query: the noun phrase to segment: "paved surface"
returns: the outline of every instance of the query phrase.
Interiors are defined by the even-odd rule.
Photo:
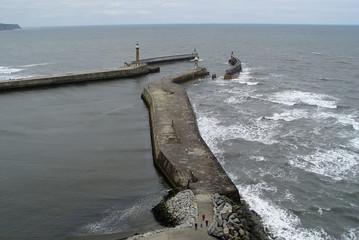
[[[209,225],[213,218],[213,213],[212,200],[211,195],[196,195],[199,211],[199,215],[197,219],[198,227],[196,231],[194,226],[190,228],[185,228],[177,230],[171,230],[167,231],[157,234],[146,237],[140,238],[146,240],[169,240],[173,239],[180,240],[185,240],[192,239],[196,240],[217,239],[212,237],[207,234],[207,230],[206,226],[205,221],[202,221],[202,215],[205,214],[205,219],[209,221]],[[202,222],[202,228],[200,227]]]

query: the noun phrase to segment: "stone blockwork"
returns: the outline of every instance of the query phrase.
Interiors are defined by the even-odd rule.
[[[180,83],[184,83],[209,74],[205,68],[197,68],[153,82],[145,86],[142,97],[149,108],[151,125],[151,132],[154,160],[155,164],[171,184],[176,188],[183,189],[189,187],[196,195],[201,194],[218,193],[223,194],[235,200],[240,200],[238,191],[202,138],[199,133],[194,113],[185,89]]]

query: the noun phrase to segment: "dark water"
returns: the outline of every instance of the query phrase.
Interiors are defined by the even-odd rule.
[[[217,80],[204,79],[189,87],[188,91],[196,113],[202,135],[252,208],[262,216],[265,225],[276,239],[358,239],[359,219],[359,144],[359,71],[359,28],[353,26],[197,25],[150,25],[146,26],[116,26],[26,29],[19,31],[0,32],[0,79],[5,80],[25,77],[121,66],[123,62],[134,58],[134,45],[139,41],[142,57],[148,57],[191,52],[195,47],[200,55],[202,65],[218,76]],[[139,97],[145,83],[192,67],[192,62],[161,66],[161,73],[133,79],[22,92],[13,92],[0,95],[0,176],[1,180],[0,195],[0,237],[31,238],[46,236],[57,238],[94,234],[145,231],[158,227],[149,211],[168,187],[155,171],[152,162],[147,110]],[[231,50],[243,61],[244,72],[236,79],[229,81],[222,80]]]

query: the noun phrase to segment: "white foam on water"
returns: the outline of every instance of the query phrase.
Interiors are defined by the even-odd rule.
[[[258,162],[266,162],[267,161],[265,157],[261,156],[250,156],[250,159],[253,160],[257,161]]]
[[[218,156],[221,151],[217,145],[218,141],[219,142],[218,138],[222,138],[223,134],[223,130],[216,126],[220,123],[219,122],[218,120],[212,117],[208,117],[204,114],[199,113],[197,121],[200,133],[202,137],[207,144],[210,148],[212,152]],[[223,164],[221,156],[219,157],[219,161]]]
[[[322,229],[309,229],[301,227],[301,222],[298,216],[295,215],[291,212],[277,205],[270,200],[263,197],[263,191],[269,191],[274,190],[265,183],[261,182],[261,183],[250,185],[236,185],[240,193],[254,211],[258,213],[262,218],[264,226],[269,229],[270,233],[274,236],[275,239],[307,240],[330,239],[326,232]]]
[[[358,131],[359,129],[359,123],[358,119],[359,117],[353,114],[340,114],[328,112],[326,112],[320,111],[322,112],[317,112],[313,117],[319,120],[331,118],[333,118],[337,119],[338,122],[345,125],[351,125],[353,128],[354,129]]]
[[[142,199],[136,203],[132,206],[124,210],[121,210],[114,208],[106,210],[104,214],[105,216],[101,219],[95,222],[88,224],[81,228],[81,232],[88,234],[104,234],[117,233],[125,230],[130,228],[130,222],[131,218],[141,216],[144,212],[149,211],[161,200],[162,196],[158,196],[158,194],[146,197]]]
[[[351,228],[347,230],[348,231],[343,234],[342,233],[341,239],[346,240],[358,240],[359,238],[359,227],[355,228]]]
[[[319,150],[312,154],[308,155],[304,155],[291,158],[289,162],[293,166],[303,170],[309,172],[324,176],[329,177],[337,181],[345,179],[349,179],[354,180],[359,174],[359,155],[353,152],[343,149],[334,149],[330,150]]]
[[[9,75],[10,74],[22,71],[24,69],[12,67],[0,66],[0,74],[5,74]]]
[[[10,66],[12,67],[6,66],[0,66],[0,81],[6,81],[19,79],[32,77],[32,76],[27,74],[25,75],[23,74],[19,75],[17,74],[25,69],[34,67],[47,65],[51,63],[38,63],[36,64],[29,64],[16,67]]]
[[[303,103],[301,104],[305,104],[315,106],[334,109],[337,108],[337,103],[336,99],[328,95],[309,92],[305,92],[294,90],[286,90],[288,91],[278,92],[268,98],[269,101],[276,103],[293,106],[293,105]]]
[[[350,142],[352,147],[358,150],[359,150],[359,138],[354,138],[356,139],[352,139]]]
[[[242,84],[248,85],[251,86],[257,85],[260,83],[256,82],[254,82],[250,81],[254,78],[251,75],[251,71],[252,69],[248,67],[244,67],[240,73],[237,78],[231,79],[232,82],[236,82]]]
[[[284,195],[284,199],[289,200],[293,202],[295,202],[296,201],[293,194],[287,189]]]
[[[39,63],[35,64],[29,64],[21,66],[19,67],[22,68],[29,68],[39,66],[43,66],[51,64],[49,63]]]
[[[210,145],[211,149],[219,153],[219,150],[217,146],[217,142],[222,142],[226,140],[235,139],[243,139],[249,141],[256,141],[265,144],[270,145],[278,142],[273,138],[277,133],[277,124],[274,122],[270,122],[259,119],[254,120],[251,124],[243,124],[239,123],[227,126],[220,125],[219,121],[213,117],[207,116],[201,113],[198,113],[198,124],[201,134],[206,142]]]
[[[286,111],[285,111],[281,113],[274,113],[272,116],[264,118],[277,121],[279,120],[283,120],[288,122],[299,119],[304,118],[308,118],[309,114],[307,110],[299,109],[294,109]]]
[[[323,53],[319,52],[311,52],[312,54],[317,55],[323,55]]]

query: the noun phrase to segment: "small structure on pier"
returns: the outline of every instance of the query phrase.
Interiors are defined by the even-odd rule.
[[[139,45],[137,42],[136,47],[136,66],[139,66],[140,63],[139,58]]]

